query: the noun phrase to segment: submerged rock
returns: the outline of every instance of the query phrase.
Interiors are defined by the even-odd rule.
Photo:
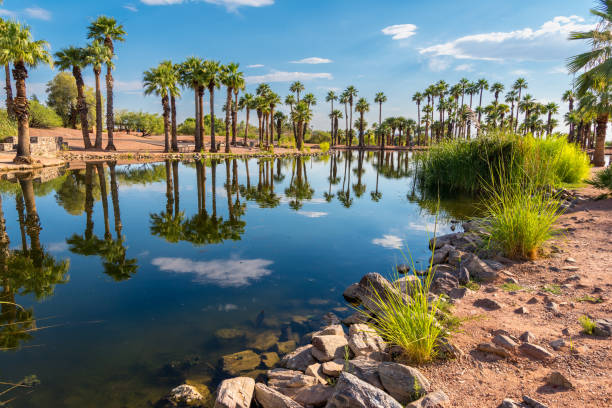
[[[340,376],[334,393],[329,400],[326,406],[328,408],[378,408],[382,407],[389,408],[402,408],[401,404],[380,389],[373,386],[361,380],[355,376],[344,371]]]
[[[214,407],[217,408],[246,408],[250,407],[253,395],[255,385],[255,381],[251,378],[245,377],[238,377],[230,379],[224,380],[220,385],[218,389],[217,396]]]
[[[223,328],[218,330],[214,332],[215,337],[220,340],[230,340],[234,339],[243,338],[247,335],[247,331],[243,329],[235,328]]]
[[[261,355],[261,359],[264,365],[268,368],[272,368],[281,360],[276,352],[266,352]]]
[[[195,408],[204,407],[206,400],[198,391],[194,386],[183,384],[171,390],[169,394],[157,403],[155,407],[173,407],[182,408],[191,407]]]
[[[222,371],[227,374],[234,376],[242,372],[253,370],[260,364],[260,356],[255,353],[251,350],[245,350],[245,351],[223,356],[221,360]]]
[[[265,331],[267,332],[260,333],[256,335],[248,342],[247,347],[252,348],[256,350],[263,351],[269,350],[278,343],[279,337],[279,333],[274,331]]]
[[[276,351],[280,354],[282,355],[290,353],[296,349],[297,348],[297,344],[295,340],[287,340],[289,341],[279,342],[276,345]]]

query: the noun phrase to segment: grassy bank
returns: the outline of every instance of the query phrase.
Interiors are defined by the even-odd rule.
[[[526,176],[532,184],[539,186],[560,186],[579,183],[589,175],[589,160],[586,154],[577,146],[568,142],[564,136],[555,136],[540,140],[530,135],[526,136],[504,133],[493,135],[472,140],[449,140],[433,146],[430,150],[419,154],[418,176],[421,184],[427,190],[443,193],[454,193],[461,192],[474,194],[483,192],[492,179],[511,183]]]

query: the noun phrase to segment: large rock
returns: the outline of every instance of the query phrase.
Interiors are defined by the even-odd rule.
[[[222,371],[228,375],[235,376],[242,372],[253,370],[255,368],[260,365],[260,356],[255,353],[251,350],[245,350],[245,351],[223,356],[221,359]]]
[[[235,378],[224,380],[218,388],[217,396],[214,407],[217,408],[249,408],[251,404],[253,394],[255,385],[255,382],[252,378],[244,377]]]
[[[326,362],[321,365],[321,367],[323,374],[333,377],[338,377],[343,370],[344,368],[344,362],[339,360],[335,360],[337,361],[332,361]]]
[[[487,353],[493,354],[503,358],[510,357],[511,355],[509,351],[503,347],[490,343],[481,343],[477,345],[477,350]]]
[[[435,265],[445,263],[447,259],[449,254],[451,251],[455,251],[455,248],[450,245],[446,244],[441,247],[440,248],[435,250],[432,256],[431,263]]]
[[[540,346],[529,343],[524,343],[519,346],[519,350],[524,354],[535,359],[540,360],[546,360],[553,357],[553,354],[548,351]]]
[[[299,388],[314,385],[318,382],[316,378],[305,374],[299,371],[284,369],[274,369],[268,371],[268,386],[275,388]]]
[[[393,284],[396,288],[400,290],[401,293],[411,297],[413,292],[416,287],[418,280],[419,282],[419,277],[415,275],[407,275],[394,281]]]
[[[448,396],[444,392],[440,391],[436,391],[426,395],[422,398],[407,405],[406,408],[445,408],[450,406],[450,400]]]
[[[392,362],[384,362],[379,365],[378,371],[381,382],[385,390],[394,398],[403,405],[415,400],[426,394],[430,389],[430,383],[420,371],[415,368],[401,364]]]
[[[300,404],[276,390],[267,386],[262,383],[257,383],[255,386],[255,398],[258,403],[264,408],[304,408]]]
[[[360,379],[380,389],[383,389],[383,387],[378,374],[378,367],[382,363],[361,357],[346,362],[346,366],[345,371],[350,373],[356,376]]]
[[[384,352],[386,346],[384,341],[370,326],[363,324],[352,324],[349,329],[349,337],[348,344],[355,356],[369,356],[374,353],[379,355]]]
[[[609,337],[612,336],[612,319],[598,319],[593,323],[595,323],[595,327],[593,330],[593,334],[597,336],[605,337]]]
[[[362,304],[366,311],[376,314],[379,310],[376,299],[380,297],[384,302],[390,295],[394,297],[404,297],[407,301],[409,297],[400,294],[394,286],[386,279],[377,273],[369,273],[364,275],[358,284],[351,285],[343,294],[346,300],[356,305]]]
[[[464,234],[458,232],[431,238],[429,242],[429,249],[439,249],[446,245],[453,245],[453,242],[460,240]]]
[[[311,365],[306,369],[305,374],[308,376],[314,377],[317,381],[318,383],[322,384],[326,384],[328,383],[325,376],[325,373],[321,364],[317,363]],[[323,363],[325,364],[334,363],[332,362],[326,362],[328,363]]]
[[[279,388],[278,391],[300,404],[307,407],[323,407],[331,397],[334,392],[334,388],[327,385],[317,384],[316,385],[299,388]]]
[[[431,286],[430,291],[435,294],[443,294],[448,295],[451,291],[459,286],[459,281],[457,277],[457,273],[456,268],[450,267],[447,265],[437,265],[435,268],[434,278]]]
[[[471,277],[479,280],[485,282],[490,282],[494,281],[497,277],[498,273],[486,263],[477,256],[473,254],[468,254],[465,258],[461,263],[461,266],[466,268],[468,270]]]
[[[330,361],[334,359],[342,359],[345,354],[345,347],[348,346],[348,342],[345,336],[331,335],[322,335],[312,337],[312,354],[318,361],[323,362]]]
[[[312,354],[313,345],[307,345],[302,347],[301,347],[283,357],[280,363],[280,366],[291,370],[296,370],[304,372],[308,366],[317,362]]]
[[[402,408],[402,405],[390,396],[381,390],[361,380],[355,376],[344,371],[340,376],[334,392],[325,407],[330,408]]]
[[[312,333],[312,337],[316,336],[325,335],[333,335],[344,336],[345,334],[344,330],[341,324],[335,324],[337,325],[333,325],[325,327],[319,331]]]
[[[182,385],[178,386],[171,390],[169,394],[164,398],[163,403],[158,405],[169,407],[204,407],[205,402],[205,398],[199,393],[195,387],[183,383]]]

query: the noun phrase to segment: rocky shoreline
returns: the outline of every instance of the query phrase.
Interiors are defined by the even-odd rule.
[[[318,330],[307,334],[298,341],[275,342],[269,338],[268,350],[260,355],[248,350],[223,357],[220,363],[224,372],[235,376],[221,382],[214,397],[200,393],[196,387],[186,384],[176,387],[155,406],[162,407],[242,407],[258,406],[264,408],[301,407],[357,408],[382,407],[453,407],[452,395],[442,390],[438,381],[432,381],[424,370],[404,364],[397,346],[388,345],[365,324],[369,316],[363,312],[375,313],[377,306],[371,302],[373,290],[380,294],[406,287],[406,283],[423,273],[401,265],[397,271],[405,276],[393,283],[376,273],[368,273],[357,283],[350,285],[343,293],[346,302],[363,309],[343,319],[330,312],[322,318]],[[452,304],[476,297],[469,307],[473,312],[494,314],[508,307],[498,299],[495,284],[515,288],[520,288],[521,277],[509,270],[517,262],[505,258],[485,246],[486,234],[477,221],[462,224],[463,230],[430,240],[430,247],[435,250],[432,261],[436,271],[430,293]],[[529,330],[520,332],[498,329],[491,331],[489,341],[480,342],[468,353],[449,340],[440,341],[441,366],[451,362],[474,361],[475,354],[485,356],[485,361],[532,361],[547,366],[555,361],[560,353],[584,354],[584,348],[574,346],[571,341],[560,339],[545,344]],[[549,406],[524,392],[520,401],[501,397],[495,405],[504,408],[544,408]],[[543,379],[544,385],[561,390],[571,390],[576,387],[571,378],[552,367]],[[512,312],[517,315],[529,315],[531,307],[544,299],[545,310],[557,314],[562,306],[543,294],[531,298]],[[594,318],[593,336],[609,340],[612,334],[612,319]],[[570,209],[588,199],[569,192],[560,192],[566,201],[563,207]],[[262,366],[268,368],[253,378],[239,374]],[[568,257],[563,272],[570,274],[578,269]],[[477,297],[471,288],[474,281],[482,289]],[[553,255],[561,251],[553,245],[551,249]],[[568,282],[577,280],[569,275]]]

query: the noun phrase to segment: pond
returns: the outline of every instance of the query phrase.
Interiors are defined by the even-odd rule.
[[[343,289],[373,270],[388,276],[409,252],[419,262],[427,259],[427,242],[435,227],[442,234],[454,228],[452,221],[470,213],[470,200],[443,201],[439,217],[434,216],[437,200],[420,200],[409,153],[344,152],[329,156],[270,159],[237,159],[121,165],[103,162],[89,163],[46,177],[28,174],[0,182],[2,196],[0,220],[6,225],[0,258],[2,297],[0,328],[0,381],[12,383],[34,374],[40,383],[34,388],[20,388],[2,396],[2,402],[15,397],[13,407],[141,407],[154,402],[175,386],[187,380],[214,388],[224,376],[219,369],[219,357],[248,349],[259,352],[277,349],[276,342],[296,341],[313,327],[312,323],[331,310],[342,317],[352,313],[342,298]],[[261,366],[250,369],[249,375],[258,375]]]

